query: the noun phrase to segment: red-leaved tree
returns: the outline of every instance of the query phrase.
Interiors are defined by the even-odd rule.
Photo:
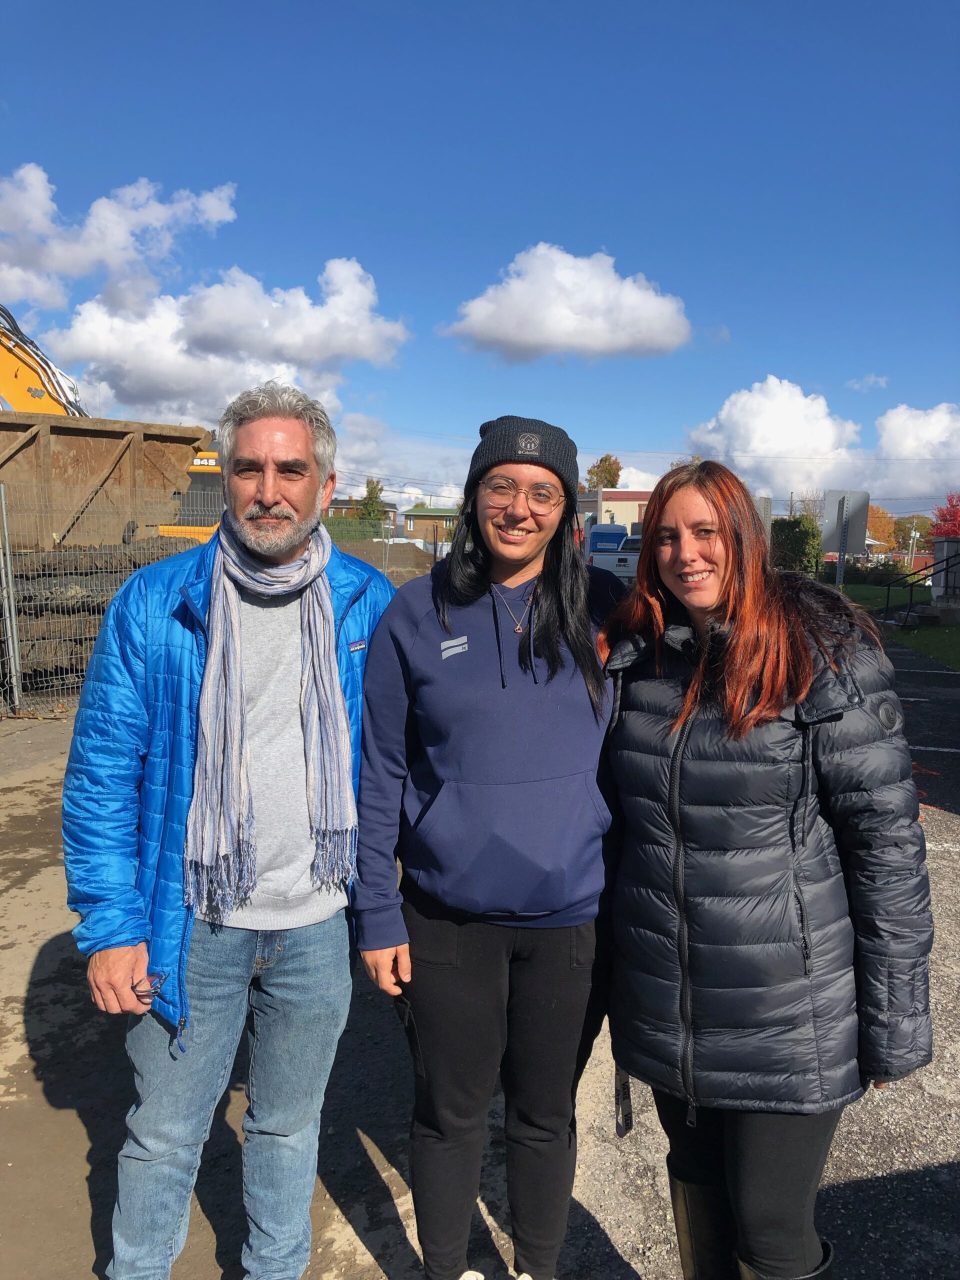
[[[935,521],[928,532],[930,537],[960,538],[960,491],[947,494],[946,506],[938,506],[934,508]]]

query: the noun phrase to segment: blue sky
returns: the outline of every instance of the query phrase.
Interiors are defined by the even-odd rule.
[[[63,367],[81,378],[87,410],[166,420],[213,420],[233,392],[265,375],[293,377],[327,401],[338,425],[343,490],[361,490],[365,474],[381,476],[396,499],[455,490],[482,419],[513,411],[564,424],[580,445],[582,465],[611,450],[627,465],[623,481],[644,484],[690,448],[722,458],[776,499],[812,488],[864,487],[895,511],[928,510],[946,489],[960,487],[958,162],[960,10],[940,1],[607,3],[354,0],[338,4],[47,5],[35,53],[4,63],[0,97],[0,298]]]

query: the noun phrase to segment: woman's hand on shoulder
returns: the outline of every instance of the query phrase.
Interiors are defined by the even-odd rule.
[[[379,989],[393,996],[402,994],[401,983],[410,983],[412,972],[409,944],[405,943],[398,946],[360,952],[361,957],[369,977]]]

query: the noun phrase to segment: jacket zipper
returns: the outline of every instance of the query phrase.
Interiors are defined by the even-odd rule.
[[[795,881],[794,895],[801,938],[801,948],[804,965],[804,974],[809,975],[811,971],[811,949],[809,939],[806,908],[802,893],[799,887],[799,883]]]
[[[810,759],[810,738],[808,729],[803,742],[803,761],[802,798],[798,798],[791,815],[790,835],[793,858],[793,891],[801,941],[801,948],[805,976],[809,976],[812,970],[812,951],[810,939],[808,916],[799,875],[800,851],[806,844],[807,808],[811,782],[812,763]]]
[[[679,798],[680,786],[680,765],[696,713],[696,708],[681,728],[671,759],[669,781],[669,816],[674,835],[673,890],[678,913],[678,951],[681,973],[680,1007],[682,1038],[681,1043],[681,1075],[688,1102],[688,1124],[696,1125],[695,1111],[696,1105],[693,1076],[692,996],[689,974],[688,933],[684,904],[684,888],[683,841],[681,831]]]
[[[188,908],[182,933],[178,967],[178,990],[180,1017],[177,1026],[176,1043],[181,1054],[187,1052],[183,1036],[187,1023],[188,1006],[185,979],[188,939],[191,933],[194,916],[192,909]],[[186,589],[182,587],[181,592],[197,622],[198,654],[201,665],[201,677],[197,692],[197,702],[191,709],[192,718],[196,722],[200,692],[202,685],[202,673],[205,666],[208,638],[205,619],[198,610],[192,597]],[[196,764],[196,739],[194,739],[193,759],[191,765],[191,776]]]

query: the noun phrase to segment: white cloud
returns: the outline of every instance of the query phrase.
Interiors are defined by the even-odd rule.
[[[384,500],[395,502],[401,511],[430,497],[436,506],[456,505],[460,501],[473,447],[436,441],[428,437],[402,436],[380,420],[361,413],[346,413],[337,428],[338,442],[337,458],[338,494],[359,496],[364,493],[366,476],[379,477],[384,484]]]
[[[899,459],[906,457],[935,458],[939,453],[942,457],[954,459],[960,452],[960,406],[949,403],[943,403],[928,410],[920,410],[901,404],[883,414],[876,422],[881,453],[886,456]]]
[[[110,277],[143,274],[170,255],[177,234],[192,227],[212,230],[235,219],[233,183],[196,194],[186,190],[176,191],[168,201],[161,198],[158,185],[142,178],[94,201],[83,218],[71,223],[61,217],[54,198],[55,190],[42,166],[29,162],[0,180],[0,292],[9,306],[23,301],[44,307],[66,306],[69,282],[103,271]]]
[[[225,353],[327,366],[356,358],[378,364],[387,363],[409,335],[402,322],[388,320],[376,314],[377,292],[373,278],[353,259],[330,259],[318,279],[322,301],[314,304],[302,287],[267,292],[260,282],[235,266],[225,273],[220,284],[196,289],[182,301],[182,314],[185,339],[194,350],[210,353]]]
[[[728,397],[715,417],[690,433],[690,444],[693,451],[724,462],[762,491],[779,495],[790,490],[839,487],[841,476],[849,476],[860,429],[856,423],[833,416],[823,395],[806,395],[799,386],[771,375],[748,390],[739,390]]]
[[[9,177],[0,178],[0,234],[7,236],[31,236],[41,238],[52,233],[57,211],[53,196],[54,190],[44,170],[38,165],[30,163],[22,166]]]
[[[729,328],[725,323],[720,325],[706,329],[704,332],[708,340],[715,345],[728,345],[732,340],[732,335]]]
[[[691,332],[681,299],[662,293],[640,273],[627,278],[617,274],[612,256],[602,253],[578,258],[557,246],[542,242],[518,254],[504,272],[504,279],[460,306],[460,318],[444,332],[463,337],[479,348],[494,350],[507,359],[521,361],[552,354],[569,353],[589,357],[624,355],[643,356],[668,353],[687,341]]]
[[[322,401],[331,414],[341,409],[336,389],[342,378],[329,370],[302,367],[294,361],[260,356],[257,352],[210,352],[191,346],[184,320],[184,307],[190,296],[162,295],[153,299],[143,313],[112,311],[99,297],[78,305],[67,329],[52,329],[41,336],[41,343],[63,364],[85,364],[84,383],[90,385],[106,384],[111,402],[130,414],[149,420],[178,420],[214,423],[229,400],[243,388],[272,377],[288,382],[297,382]]]
[[[319,279],[324,297],[315,303],[302,288],[266,292],[261,283],[234,266],[218,284],[195,287],[183,295],[125,296],[109,299],[106,293],[77,306],[67,327],[47,330],[40,340],[62,363],[86,365],[85,381],[107,384],[115,401],[142,416],[216,420],[228,400],[242,388],[269,377],[299,384],[320,398],[332,414],[341,407],[335,389],[342,380],[337,370],[348,359],[364,359],[378,364],[389,360],[408,333],[403,325],[375,314],[376,290],[372,279],[356,262],[338,259],[329,261]]]
[[[832,413],[824,396],[805,394],[797,384],[771,376],[729,396],[715,417],[689,434],[691,450],[726,463],[755,490],[782,499],[792,492],[844,488],[867,491],[880,500],[926,498],[944,491],[944,472],[957,465],[940,460],[960,454],[960,406],[945,403],[928,410],[899,405],[876,419],[878,447],[871,451],[860,446],[861,426]]]
[[[850,379],[844,385],[848,389],[864,393],[877,389],[883,389],[887,387],[889,380],[888,376],[869,373],[863,377]]]
[[[340,367],[350,359],[385,364],[409,336],[404,324],[378,315],[376,283],[355,259],[329,259],[318,276],[318,297],[302,287],[270,289],[235,265],[223,273],[218,283],[193,285],[180,292],[161,286],[180,237],[195,229],[211,231],[234,220],[234,185],[226,184],[196,193],[182,190],[163,200],[157,185],[143,178],[94,201],[84,216],[70,223],[60,216],[49,177],[39,165],[28,163],[0,181],[0,297],[9,302],[25,301],[43,309],[64,308],[77,281],[94,276],[97,293],[76,305],[69,320],[53,323],[38,339],[59,362],[82,368],[80,379],[88,409],[162,420],[215,421],[229,399],[243,388],[270,377],[297,383],[322,400],[331,413],[339,412]]]
[[[663,472],[653,472],[629,466],[623,466],[621,473],[618,488],[645,491],[651,491]]]

